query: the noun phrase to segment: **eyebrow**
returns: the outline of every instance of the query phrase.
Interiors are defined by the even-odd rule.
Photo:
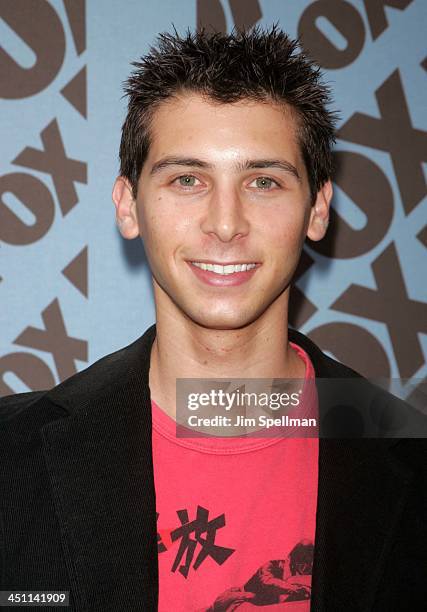
[[[276,168],[292,174],[300,182],[301,178],[295,166],[286,160],[278,159],[254,159],[252,160],[248,160],[234,164],[234,169],[239,172],[251,169]],[[164,169],[171,166],[194,167],[205,169],[213,169],[213,166],[207,162],[197,158],[173,157],[166,157],[154,163],[150,171],[150,175],[152,176]]]

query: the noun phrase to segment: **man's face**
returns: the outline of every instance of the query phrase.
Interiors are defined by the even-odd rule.
[[[163,103],[155,113],[151,130],[152,143],[139,180],[135,211],[135,224],[142,238],[153,276],[157,306],[176,309],[203,327],[214,329],[238,329],[256,320],[279,299],[286,300],[291,278],[298,262],[303,242],[308,231],[316,240],[319,223],[311,203],[307,174],[297,142],[295,120],[291,113],[273,105],[248,101],[230,104],[218,104],[194,94],[186,94]],[[230,266],[236,263],[250,268],[220,268],[210,269],[211,265]]]

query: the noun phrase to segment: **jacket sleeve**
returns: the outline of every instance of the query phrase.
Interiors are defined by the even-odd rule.
[[[4,535],[3,518],[1,508],[0,509],[0,590],[3,590],[4,581],[5,563]],[[0,498],[2,493],[0,489]]]
[[[0,590],[3,590],[6,579],[6,534],[4,520],[4,510],[3,506],[6,495],[5,487],[8,480],[2,468],[5,464],[4,452],[7,455],[13,445],[14,438],[13,437],[14,422],[23,412],[43,395],[47,391],[33,391],[30,392],[0,397]]]

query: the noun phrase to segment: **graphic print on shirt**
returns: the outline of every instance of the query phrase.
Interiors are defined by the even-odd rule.
[[[225,526],[225,514],[220,515],[209,521],[209,510],[198,505],[195,519],[190,521],[187,509],[177,510],[176,513],[181,524],[177,527],[169,530],[170,545],[180,539],[181,541],[174,561],[170,571],[175,572],[177,569],[187,579],[198,544],[199,544],[198,554],[194,561],[193,568],[196,571],[209,555],[218,565],[222,565],[235,550],[215,544],[216,534],[217,530]],[[168,533],[164,529],[162,533],[157,532],[158,552],[162,553],[167,551],[169,547],[165,543]],[[185,563],[181,562],[185,554]],[[159,517],[159,513],[157,513],[157,521]],[[191,534],[195,535],[191,539]]]
[[[254,574],[242,585],[235,585],[220,593],[209,607],[197,610],[200,612],[232,612],[245,603],[244,610],[262,606],[274,606],[270,609],[286,610],[286,603],[309,600],[311,596],[311,584],[314,550],[313,541],[301,539],[283,559],[270,560],[262,564]],[[169,529],[161,529],[157,534],[158,550],[159,554],[168,552],[176,541],[181,540],[171,567],[171,572],[178,572],[187,580],[191,568],[196,571],[208,556],[221,566],[236,550],[215,544],[217,531],[225,526],[225,515],[222,514],[209,521],[209,511],[198,504],[195,519],[190,521],[188,509],[176,510],[180,525]]]
[[[268,610],[286,610],[291,602],[307,600],[311,599],[311,584],[314,550],[313,542],[309,540],[300,540],[284,559],[266,561],[243,586],[234,586],[222,592],[209,607],[197,612],[232,612],[245,603],[244,609],[249,610],[261,606],[269,606]]]

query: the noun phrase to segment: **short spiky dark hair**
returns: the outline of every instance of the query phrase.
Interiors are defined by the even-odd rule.
[[[120,173],[129,180],[136,198],[138,180],[150,146],[150,125],[154,112],[162,102],[184,91],[200,93],[219,103],[229,103],[247,99],[258,101],[269,101],[291,107],[297,115],[299,143],[308,174],[311,194],[313,199],[320,188],[331,176],[332,170],[331,148],[334,141],[335,114],[326,108],[331,99],[328,87],[321,82],[320,68],[298,49],[298,42],[291,39],[275,25],[267,31],[257,27],[248,32],[235,29],[231,34],[215,33],[203,29],[180,37],[177,32],[161,34],[158,38],[158,46],[151,48],[149,53],[133,64],[136,68],[124,84],[124,92],[129,96],[127,116],[123,125],[120,149]]]

